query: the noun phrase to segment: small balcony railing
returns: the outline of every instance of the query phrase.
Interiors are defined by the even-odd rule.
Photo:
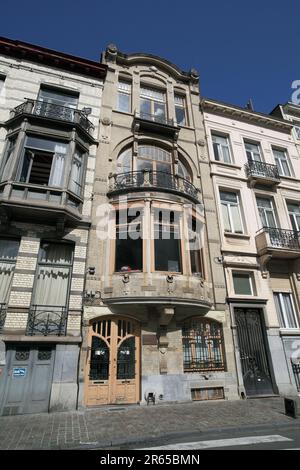
[[[152,188],[183,193],[193,199],[199,201],[199,190],[188,180],[177,175],[173,175],[170,173],[160,171],[144,170],[139,171],[116,174],[111,174],[109,178],[109,193],[126,191],[131,189],[144,190]]]
[[[216,371],[224,371],[225,369],[225,362],[221,359],[219,360],[214,360],[208,361],[210,360],[204,361],[206,360],[196,361],[184,361],[184,371],[187,372],[195,372]]]
[[[4,326],[6,317],[7,305],[6,303],[0,303],[0,332],[2,331]]]
[[[257,234],[265,233],[269,235],[270,245],[274,248],[280,248],[290,250],[295,250],[300,251],[300,232],[298,231],[286,229],[277,228],[263,227]]]
[[[245,166],[247,176],[250,178],[262,178],[268,180],[273,180],[280,181],[280,177],[277,165],[269,164],[259,161],[248,161],[248,162]]]
[[[170,118],[167,118],[165,115],[151,114],[148,113],[135,111],[135,117],[144,120],[149,121],[160,124],[170,126],[174,126],[174,120]]]
[[[12,110],[10,117],[11,119],[19,115],[24,114],[30,114],[50,119],[54,119],[72,123],[77,124],[87,132],[91,134],[94,129],[94,126],[83,111],[63,106],[45,101],[33,100],[29,99],[23,103]]]
[[[32,305],[30,309],[29,314],[26,334],[31,336],[38,335],[48,336],[49,335],[63,336],[66,335],[67,319],[67,310],[65,306],[54,306]]]

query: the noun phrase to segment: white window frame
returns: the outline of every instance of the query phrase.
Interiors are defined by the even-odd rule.
[[[232,270],[232,283],[234,295],[241,296],[256,296],[256,290],[254,276],[253,272],[241,271]],[[242,276],[246,277],[247,276],[249,280],[249,284],[251,292],[251,294],[237,294],[235,291],[234,282],[234,278],[235,274],[237,276]]]
[[[294,126],[296,137],[299,141],[300,139],[300,122],[299,125],[296,125]]]
[[[262,196],[256,193],[256,203],[259,216],[259,219],[261,223],[262,227],[273,228],[279,228],[278,226],[277,213],[276,208],[274,204],[274,202],[272,198]],[[264,226],[261,218],[260,211],[261,210],[263,210],[265,214],[265,219],[268,220],[268,219],[266,216],[266,212],[272,212],[274,217],[275,223],[275,227],[268,226]],[[269,200],[271,204],[271,208],[265,208],[258,205],[258,203],[257,198]]]
[[[246,155],[247,160],[248,160],[248,156],[247,153],[249,153],[251,154],[251,158],[250,160],[251,162],[255,162],[260,161],[258,162],[263,162],[263,158],[262,151],[261,147],[260,142],[251,141],[247,139],[244,139],[244,147]],[[249,145],[257,146],[259,156],[259,160],[255,159],[253,155],[254,155],[254,152],[252,150],[248,150],[246,147],[247,143]]]
[[[299,209],[299,217],[300,215],[300,205],[297,201],[291,202],[292,201],[287,201],[287,205],[288,213],[290,221],[292,228],[292,230],[295,230],[293,227],[293,224],[291,219],[293,219],[294,223],[297,228],[296,230],[299,231],[300,231],[300,227],[297,221],[296,214],[295,212],[291,211],[290,212],[289,206],[292,205],[297,206]]]
[[[274,158],[276,166],[278,167],[279,175],[285,177],[291,177],[292,175],[291,166],[289,160],[288,154],[286,149],[284,148],[282,148],[272,147],[272,151]],[[285,159],[287,166],[289,174],[285,174],[285,172],[282,165],[282,158],[276,158],[274,151],[281,152],[284,154]]]
[[[229,134],[226,134],[218,133],[218,131],[211,130],[211,135],[213,151],[213,157],[215,161],[226,163],[230,164],[233,163],[232,153],[231,149],[230,138]],[[226,139],[227,147],[229,155],[229,162],[225,161],[223,151],[223,147],[220,143],[216,142],[214,142],[214,136],[219,137]],[[219,161],[218,159],[217,161],[215,157],[214,144],[215,144],[216,144],[218,148]]]
[[[123,79],[121,76],[118,81],[118,85],[117,102],[117,111],[131,113],[132,109],[132,84],[129,80]],[[126,111],[119,109],[119,95],[122,94],[128,96],[129,96],[129,109]]]
[[[280,325],[282,329],[299,329],[299,321],[292,292],[273,292],[274,296],[278,296],[278,301],[281,311],[282,312],[277,312],[277,314],[281,323],[280,313],[281,313],[282,316],[285,324],[286,325],[288,324],[287,315],[284,302],[283,299],[283,295],[289,295],[292,307],[295,323],[298,326],[294,327],[288,326],[284,326]]]
[[[224,226],[224,232],[227,233],[240,234],[244,234],[245,230],[243,220],[241,209],[240,200],[240,196],[238,192],[232,191],[224,190],[220,188],[219,191],[221,206],[224,205],[226,204],[227,207],[228,217],[231,231],[226,231]],[[242,230],[241,232],[235,230],[234,226],[232,213],[231,206],[237,207],[238,208],[238,212],[240,219]],[[237,203],[233,203],[228,201],[223,201],[221,198],[221,194],[222,192],[227,193],[232,193],[236,195],[237,199]],[[224,225],[223,215],[222,213],[222,220]],[[222,207],[221,207],[221,211],[222,211]]]
[[[188,125],[187,118],[186,99],[187,98],[183,95],[175,91],[174,95],[174,99],[175,113],[176,123],[180,126],[186,126]],[[184,113],[184,123],[179,123],[177,122],[176,113],[176,108],[178,108],[183,109]]]

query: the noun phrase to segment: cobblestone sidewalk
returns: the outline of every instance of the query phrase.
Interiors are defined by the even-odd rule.
[[[115,407],[104,407],[82,411],[0,417],[0,449],[62,449],[103,447],[146,439],[169,435],[173,433],[189,433],[228,427],[239,427],[253,425],[296,425],[295,420],[286,416],[284,412],[284,403],[282,398],[266,398],[228,402],[196,402],[181,404],[172,404],[141,406]]]

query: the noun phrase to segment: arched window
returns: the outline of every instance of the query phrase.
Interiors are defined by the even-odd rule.
[[[179,160],[178,163],[178,172],[179,176],[180,176],[185,179],[191,181],[191,176],[189,171],[183,162]]]
[[[182,328],[183,352],[183,358],[184,372],[197,372],[206,371],[225,370],[224,346],[222,326],[219,322],[202,317],[204,318],[195,318],[185,322]]]
[[[119,173],[124,173],[131,172],[132,168],[132,148],[128,148],[122,152],[121,153],[118,158],[117,163],[117,168],[116,172]]]
[[[140,145],[138,148],[137,166],[137,170],[141,170],[148,169],[154,171],[168,173],[172,173],[172,157],[171,153],[159,147],[150,145]]]

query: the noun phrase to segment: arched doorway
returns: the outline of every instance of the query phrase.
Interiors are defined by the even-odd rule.
[[[86,405],[90,406],[106,404],[121,404],[138,403],[140,396],[140,328],[138,323],[132,319],[117,317],[94,320],[89,328],[88,339],[88,348],[87,363],[85,379],[85,401]]]

